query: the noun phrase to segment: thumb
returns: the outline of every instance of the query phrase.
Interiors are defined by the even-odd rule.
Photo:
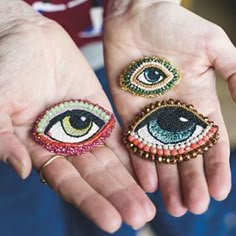
[[[31,168],[31,160],[28,152],[26,148],[22,142],[20,140],[13,132],[13,128],[10,117],[8,115],[4,114],[0,114],[0,161],[2,161],[11,166],[22,179],[24,179],[30,174]]]
[[[236,103],[236,49],[232,42],[230,40],[226,33],[219,27],[218,27],[215,34],[214,35],[211,39],[207,48],[209,49],[209,53],[212,64],[216,70],[220,72],[220,73],[223,77],[228,83],[229,89],[231,93],[232,98]]]

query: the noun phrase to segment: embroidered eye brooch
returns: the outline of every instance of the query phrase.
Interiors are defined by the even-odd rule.
[[[37,142],[49,151],[61,155],[80,155],[89,151],[99,145],[103,144],[105,139],[109,137],[115,125],[115,119],[112,113],[111,113],[100,106],[85,100],[73,100],[60,103],[53,106],[40,115],[35,124],[33,130],[33,136],[36,142]]]
[[[179,101],[169,100],[167,101],[157,102],[146,107],[134,120],[129,127],[128,131],[125,134],[124,140],[128,148],[141,157],[149,160],[173,164],[194,158],[205,152],[215,144],[219,138],[218,127],[206,117],[197,112],[192,105],[188,105]]]
[[[161,95],[165,93],[174,87],[179,82],[181,78],[179,70],[174,67],[171,63],[165,59],[157,57],[145,57],[135,61],[124,70],[120,77],[120,85],[122,89],[128,91],[134,95],[146,97],[155,97]]]

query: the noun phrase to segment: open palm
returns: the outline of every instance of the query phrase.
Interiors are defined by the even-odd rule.
[[[94,74],[77,48],[69,37],[60,26],[46,19],[37,23],[22,22],[8,29],[1,35],[0,50],[0,103],[1,107],[0,116],[0,147],[2,160],[12,165],[21,177],[26,178],[30,171],[32,159],[33,166],[38,170],[53,155],[32,140],[32,127],[35,120],[40,113],[53,104],[70,99],[85,99],[98,104],[111,111],[111,107]],[[52,188],[66,200],[70,202],[80,209],[101,228],[107,231],[112,232],[118,229],[122,221],[136,228],[141,226],[151,219],[155,213],[155,208],[127,170],[132,171],[128,155],[120,142],[120,134],[118,126],[110,138],[101,146],[79,157],[68,157],[68,160],[57,159],[44,170],[44,177]]]
[[[146,6],[136,7],[130,6],[125,10],[118,13],[111,10],[105,22],[105,35],[104,39],[106,63],[110,85],[117,109],[125,126],[148,104],[158,100],[165,100],[170,98],[177,99],[193,105],[201,113],[207,116],[220,127],[220,139],[217,145],[207,152],[204,156],[176,165],[159,164],[143,160],[131,153],[131,158],[141,186],[147,191],[154,191],[159,185],[168,211],[175,216],[181,216],[188,210],[196,214],[204,212],[207,208],[211,196],[218,200],[223,200],[228,195],[231,185],[229,158],[229,144],[228,137],[215,88],[215,75],[214,68],[218,69],[228,81],[233,98],[236,99],[236,49],[221,28],[205,20],[176,4],[162,2],[160,3],[151,3]],[[161,56],[171,61],[175,66],[181,70],[183,78],[174,89],[157,98],[146,98],[134,96],[127,92],[120,89],[118,81],[120,73],[133,61],[144,56]]]

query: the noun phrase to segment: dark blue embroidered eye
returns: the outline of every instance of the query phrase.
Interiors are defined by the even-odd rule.
[[[196,136],[197,134],[201,133],[202,130],[206,128],[206,124],[200,119],[197,116],[181,107],[163,107],[153,112],[147,117],[135,128],[134,132],[138,134],[141,138],[145,138],[153,141],[151,142],[159,145],[166,144],[177,144],[185,141],[191,138],[192,135]]]
[[[167,78],[167,75],[161,70],[157,68],[153,67],[149,67],[145,69],[144,70],[144,71],[140,73],[137,77],[137,80],[143,83],[143,84],[152,85],[162,82],[163,80]]]
[[[152,104],[146,109],[146,112],[142,112],[139,118],[138,117],[132,125],[125,140],[134,151],[139,153],[141,156],[149,159],[167,162],[172,162],[181,161],[184,159],[196,156],[198,152],[204,152],[217,141],[218,135],[218,127],[213,124],[213,122],[209,122],[207,117],[204,117],[188,105],[175,101],[171,100],[169,101],[160,103]]]

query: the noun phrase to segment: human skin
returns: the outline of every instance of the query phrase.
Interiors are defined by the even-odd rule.
[[[0,0],[0,120],[0,160],[11,165],[23,179],[27,177],[31,170],[31,164],[38,171],[46,161],[50,159],[53,155],[33,141],[31,132],[34,121],[40,113],[52,105],[59,102],[72,99],[85,99],[99,104],[108,110],[113,111],[95,75],[76,46],[65,31],[56,23],[34,12],[30,6],[19,0]],[[120,140],[120,129],[117,125],[111,137],[105,141],[105,145],[99,147],[79,157],[71,156],[67,160],[57,159],[44,169],[43,175],[47,182],[59,195],[79,209],[100,228],[108,232],[115,232],[123,221],[134,228],[139,228],[155,216],[155,208],[130,173],[133,173],[129,156]]]
[[[188,211],[199,215],[207,210],[211,197],[217,200],[224,200],[230,192],[231,184],[231,177],[229,161],[229,141],[215,87],[215,70],[219,71],[229,86],[232,97],[236,102],[236,52],[235,48],[224,31],[218,26],[196,15],[180,6],[180,1],[111,1],[108,9],[105,24],[104,46],[106,67],[112,95],[125,128],[143,107],[158,100],[177,99],[193,105],[201,113],[207,116],[219,126],[220,139],[218,143],[203,156],[175,165],[161,164],[143,160],[132,153],[129,153],[140,184],[147,192],[153,192],[158,188],[161,192],[168,212],[174,216],[182,216]],[[167,59],[180,69],[183,78],[177,86],[162,96],[154,98],[137,97],[121,89],[118,82],[120,73],[133,61],[144,56],[159,56]]]

